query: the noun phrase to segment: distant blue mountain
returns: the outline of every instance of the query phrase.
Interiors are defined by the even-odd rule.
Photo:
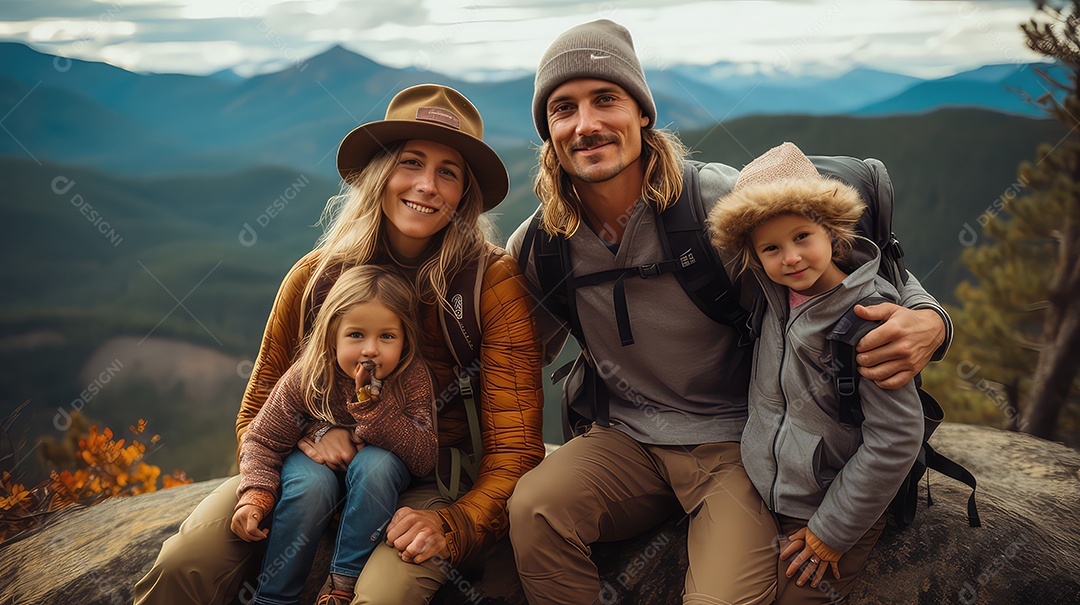
[[[7,115],[3,123],[6,132],[0,132],[0,155],[31,158],[40,163],[46,159],[95,166],[112,167],[117,172],[129,174],[141,170],[157,170],[163,160],[185,152],[189,147],[182,141],[148,127],[143,122],[107,105],[72,91],[50,87],[44,84],[30,85],[0,75],[0,106]]]
[[[196,172],[228,172],[259,164],[288,166],[334,179],[334,150],[343,135],[358,124],[381,118],[393,93],[411,85],[429,81],[454,86],[473,100],[485,118],[485,138],[501,153],[520,150],[538,142],[531,116],[532,76],[493,82],[466,82],[432,72],[388,67],[338,46],[282,71],[244,78],[229,70],[206,76],[134,73],[106,64],[55,57],[16,43],[0,43],[0,114],[13,110],[4,123],[11,136],[0,133],[0,155],[51,158],[128,176]],[[1029,66],[990,66],[932,82],[870,69],[856,69],[837,77],[747,73],[745,67],[720,62],[711,66],[677,65],[647,73],[657,103],[659,124],[683,131],[713,127],[717,122],[755,115],[798,114],[825,115],[876,115],[916,113],[943,106],[971,105],[1028,116],[1040,115],[1037,109],[1007,87],[1023,89],[1038,97],[1044,91],[1039,78]]]
[[[870,104],[890,98],[923,81],[914,77],[858,67],[839,76],[793,76],[786,72],[764,73],[747,73],[736,64],[718,63],[710,66],[676,66],[668,70],[717,90],[721,95],[710,109],[729,119],[751,115],[794,113],[817,115],[831,115],[848,113]],[[654,73],[649,72],[648,76],[652,87],[656,88]]]
[[[854,112],[857,115],[887,115],[924,112],[943,107],[982,107],[1032,117],[1045,117],[1044,111],[1027,97],[1037,98],[1049,92],[1044,79],[1036,72],[1036,68],[1048,70],[1050,74],[1064,74],[1060,68],[1051,64],[1009,64],[985,66],[975,70],[936,80],[923,82],[915,85],[893,98],[870,104]]]

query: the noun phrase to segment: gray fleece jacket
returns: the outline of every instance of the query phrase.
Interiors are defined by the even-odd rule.
[[[624,283],[635,344],[621,347],[613,304],[613,282],[577,289],[577,307],[588,347],[610,392],[609,414],[612,425],[642,443],[662,445],[689,445],[740,440],[747,417],[747,399],[751,370],[751,348],[737,346],[738,337],[732,328],[709,319],[691,302],[672,273],[646,280],[629,277]],[[666,260],[654,211],[640,199],[630,212],[618,251],[613,254],[590,228],[583,226],[568,240],[575,277],[613,268],[627,268]],[[739,172],[731,166],[699,163],[699,184],[706,212],[735,185]],[[565,318],[551,316],[540,301],[535,312],[545,350],[545,363],[551,363],[562,349],[569,334]],[[510,238],[506,249],[516,257],[535,296],[539,292],[535,263],[521,257],[521,243],[531,218],[522,223]],[[909,308],[930,306],[947,315],[914,278],[909,279],[900,303]],[[749,309],[758,290],[753,278],[735,281],[745,307]]]
[[[755,350],[749,401],[749,418],[742,436],[742,459],[747,473],[771,511],[809,521],[809,529],[832,548],[848,551],[882,515],[919,452],[923,431],[922,408],[913,382],[897,390],[883,390],[870,380],[859,380],[859,394],[865,419],[859,427],[839,423],[838,401],[829,366],[832,359],[825,336],[848,309],[865,297],[876,294],[896,303],[900,298],[892,285],[877,275],[880,254],[872,241],[859,237],[849,259],[856,268],[842,283],[790,310],[787,288],[774,283],[756,271],[768,300]]]

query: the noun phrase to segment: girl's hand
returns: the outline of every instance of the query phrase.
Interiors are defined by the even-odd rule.
[[[345,471],[359,448],[353,440],[351,431],[337,426],[327,431],[317,444],[306,437],[300,440],[298,447],[314,462],[325,465],[333,470],[340,471]]]
[[[812,577],[811,587],[816,588],[830,567],[836,580],[840,580],[838,565],[839,558],[832,561],[825,560],[809,546],[805,545],[806,541],[807,528],[802,528],[787,538],[791,541],[780,555],[780,560],[786,560],[794,554],[798,553],[784,574],[789,578],[793,577],[800,569],[804,571],[796,582],[798,586],[802,586]]]
[[[258,506],[251,504],[247,504],[236,510],[232,519],[230,527],[235,534],[242,539],[248,542],[254,542],[262,540],[266,538],[268,534],[268,530],[259,528],[259,524],[263,516],[262,510]]]
[[[355,374],[355,389],[358,393],[365,386],[369,385],[373,377],[374,363],[369,361],[365,362],[361,362],[357,364]]]
[[[370,360],[366,360],[358,363],[355,378],[355,384],[358,400],[364,401],[360,394],[362,389],[366,386],[372,400],[378,400],[381,391],[382,381],[375,377],[376,363]]]

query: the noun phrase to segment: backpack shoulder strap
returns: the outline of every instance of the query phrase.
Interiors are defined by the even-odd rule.
[[[912,471],[888,508],[898,526],[904,527],[913,522],[917,505],[917,483],[927,468],[935,470],[970,487],[972,491],[968,501],[968,519],[970,527],[980,527],[981,523],[975,502],[976,480],[972,473],[959,464],[935,451],[928,440],[942,420],[943,414],[940,406],[933,397],[919,386],[920,380],[916,377],[917,393],[919,397],[924,419],[924,427],[921,450]],[[864,319],[855,314],[853,305],[836,323],[826,338],[832,355],[832,367],[839,406],[839,421],[856,427],[864,421],[858,389],[860,377],[855,359],[855,347],[860,339],[880,323]],[[877,295],[870,295],[857,303],[867,306],[889,301]],[[927,487],[927,505],[932,505],[928,482]]]
[[[573,409],[566,393],[568,385],[564,385],[564,395],[562,399],[564,436],[567,440],[594,419],[602,426],[609,426],[609,408],[608,395],[605,385],[593,366],[588,352],[576,306],[575,287],[588,281],[572,278],[569,243],[565,237],[549,235],[540,228],[541,208],[534,214],[523,239],[521,256],[531,255],[536,271],[542,305],[557,318],[565,320],[581,351],[577,359],[558,368],[551,376],[552,383],[558,383],[579,367],[584,391],[583,399]],[[578,422],[571,421],[572,416],[578,418]]]
[[[446,486],[437,470],[436,475],[438,486],[442,495],[453,500],[460,494],[461,470],[465,471],[472,481],[476,480],[482,454],[482,441],[478,415],[477,399],[480,387],[480,348],[482,340],[479,305],[484,273],[489,264],[498,253],[493,246],[488,246],[484,252],[454,275],[449,285],[447,293],[451,309],[440,306],[440,329],[455,361],[454,370],[457,390],[460,395],[465,409],[472,449],[471,455],[455,447],[450,447],[450,484]]]
[[[542,206],[534,214],[524,235],[520,256],[524,258],[531,257],[536,272],[539,290],[539,304],[555,317],[567,321],[571,334],[582,344],[583,338],[572,290],[575,282],[571,279],[569,243],[565,237],[552,235],[544,231],[540,226]]]
[[[667,257],[678,261],[678,269],[673,273],[686,294],[703,313],[715,322],[729,325],[738,333],[740,346],[750,344],[749,313],[740,306],[737,294],[718,255],[707,239],[705,231],[706,214],[700,193],[699,174],[697,167],[692,162],[685,162],[682,191],[678,200],[658,216],[660,236]]]
[[[457,366],[461,368],[470,368],[478,365],[481,336],[479,313],[479,302],[484,270],[480,267],[486,268],[494,251],[490,248],[455,274],[449,284],[447,294],[450,309],[440,306],[440,326],[443,332],[444,340],[448,344]]]
[[[858,390],[860,376],[857,369],[855,347],[862,338],[879,324],[874,321],[864,319],[856,315],[853,304],[833,326],[826,338],[830,346],[834,384],[839,404],[839,419],[841,423],[856,426],[860,425],[864,421]],[[868,306],[888,301],[882,297],[873,294],[856,303]]]

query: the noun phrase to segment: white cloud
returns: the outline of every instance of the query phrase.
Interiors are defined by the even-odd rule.
[[[44,20],[30,23],[26,32],[27,42],[47,42],[51,43],[74,42],[82,40],[108,40],[116,38],[126,38],[135,34],[137,30],[136,23],[125,21],[91,22],[67,20]]]
[[[452,74],[502,70],[514,73],[532,69],[554,37],[572,26],[596,18],[611,18],[629,27],[643,64],[652,70],[679,63],[745,62],[765,66],[782,64],[795,71],[831,66],[836,71],[862,65],[925,76],[943,75],[984,64],[1037,61],[1038,56],[1025,48],[1017,26],[1035,12],[1028,0],[985,2],[870,0],[784,0],[713,2],[640,0],[612,2],[477,0],[194,0],[142,1],[26,0],[6,3],[0,9],[0,37],[35,44],[48,50],[92,60],[104,60],[142,71],[185,71],[200,74],[238,65],[253,69],[281,56],[281,48],[305,57],[339,43],[389,66],[422,68]]]

